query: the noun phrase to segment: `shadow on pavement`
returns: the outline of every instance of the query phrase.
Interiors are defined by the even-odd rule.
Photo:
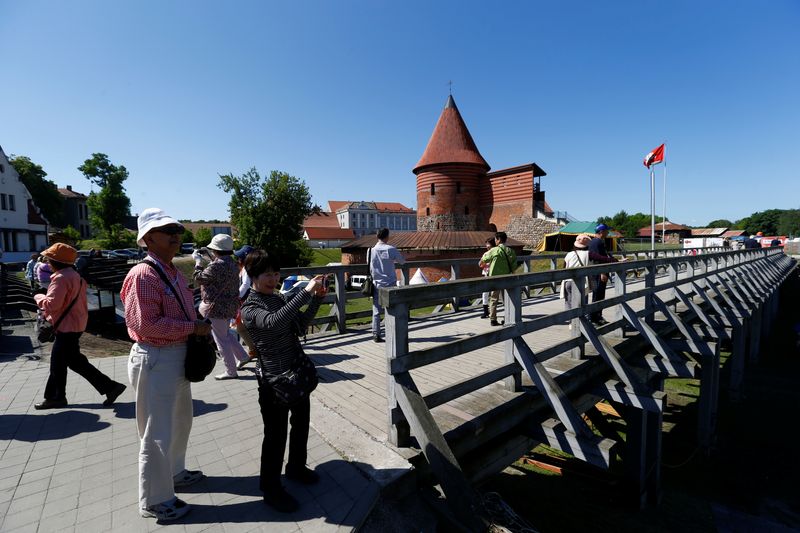
[[[202,400],[193,399],[193,412],[195,417],[214,412],[222,411],[228,407],[228,403],[208,403]],[[117,418],[126,419],[135,419],[135,402],[117,402],[112,407]],[[83,406],[73,406],[76,407],[84,407],[89,408],[100,407],[100,404],[93,405],[89,404]]]
[[[0,426],[0,440],[15,440],[29,442],[34,442],[65,439],[79,434],[99,431],[110,427],[110,423],[101,421],[98,414],[68,409],[43,415],[39,414],[4,414]]]

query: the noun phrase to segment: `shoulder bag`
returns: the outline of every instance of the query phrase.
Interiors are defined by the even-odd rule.
[[[40,310],[37,314],[37,319],[34,327],[37,338],[40,343],[46,343],[54,341],[57,328],[70,311],[80,295],[80,291],[83,290],[83,280],[81,280],[79,292],[59,318],[54,325],[48,322]]]
[[[375,285],[374,287],[374,283],[371,272],[371,252],[372,248],[368,249],[367,262],[368,272],[366,278],[362,286],[361,293],[365,296],[373,296]]]
[[[187,349],[184,367],[186,379],[191,382],[201,382],[212,372],[216,364],[216,356],[215,347],[211,338],[209,335],[202,335],[190,334],[187,339]],[[169,280],[164,272],[153,262],[149,260],[143,260],[142,262],[147,264],[156,271],[163,281],[175,296],[187,320],[191,320],[184,306],[181,296]]]
[[[265,381],[271,389],[277,402],[287,406],[293,405],[309,397],[310,393],[315,390],[319,382],[315,366],[308,356],[302,353],[294,361],[291,369],[280,374],[274,375],[265,374],[261,379]]]

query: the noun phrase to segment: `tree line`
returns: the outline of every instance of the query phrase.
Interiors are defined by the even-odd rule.
[[[800,209],[770,209],[764,211],[754,212],[750,216],[734,221],[726,219],[719,219],[713,220],[702,226],[686,226],[700,228],[713,227],[717,228],[722,227],[738,230],[743,230],[748,234],[754,234],[760,231],[770,236],[783,235],[793,237],[800,236]],[[626,237],[635,237],[639,229],[649,226],[651,222],[650,215],[642,213],[629,214],[623,210],[612,216],[603,216],[598,219],[598,223],[603,223],[620,232]],[[664,218],[656,216],[656,226],[662,222]]]
[[[312,204],[310,191],[303,181],[284,172],[274,170],[264,177],[254,167],[241,175],[227,174],[218,176],[218,187],[229,194],[230,223],[237,228],[237,246],[247,244],[264,249],[275,256],[284,266],[306,266],[313,260],[313,253],[303,238],[303,223],[306,217],[321,208]],[[91,192],[87,198],[90,224],[97,236],[94,243],[103,248],[123,248],[136,246],[136,234],[126,229],[122,224],[130,214],[131,203],[124,185],[130,174],[124,165],[114,165],[104,153],[95,153],[77,169],[100,190]],[[54,226],[64,228],[64,199],[58,191],[56,183],[48,179],[45,170],[26,156],[12,156],[8,159],[45,217]],[[202,227],[193,233],[187,229],[183,236],[183,242],[194,242],[196,246],[206,246],[212,239],[210,228]],[[64,234],[76,242],[80,240],[80,234],[75,228],[65,227]],[[201,222],[214,223],[223,222],[215,219]]]

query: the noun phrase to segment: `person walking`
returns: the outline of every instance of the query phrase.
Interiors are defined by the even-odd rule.
[[[200,284],[202,301],[198,309],[202,315],[211,321],[213,336],[227,371],[215,376],[217,380],[238,378],[237,362],[248,362],[249,356],[230,329],[230,321],[236,317],[240,307],[239,292],[239,269],[233,258],[233,240],[230,235],[220,234],[215,236],[207,247],[213,255],[213,260],[204,269],[199,259],[195,258],[196,264],[194,276],[195,281]]]
[[[88,308],[85,284],[73,267],[77,257],[77,249],[62,243],[56,243],[41,253],[49,260],[54,271],[47,289],[47,294],[34,294],[34,300],[46,319],[55,326],[55,337],[50,358],[50,371],[44,393],[44,401],[33,406],[38,410],[67,407],[66,386],[68,368],[82,376],[102,395],[107,396],[102,405],[111,406],[127,387],[125,385],[114,381],[92,365],[80,350],[79,340],[88,323]]]
[[[592,264],[612,263],[617,261],[606,249],[605,241],[609,232],[609,227],[602,223],[596,226],[596,236],[588,243],[589,257]],[[592,292],[592,303],[596,303],[605,299],[605,292],[609,277],[607,273],[603,273],[592,277],[591,282],[593,287]],[[608,323],[602,316],[602,310],[594,311],[590,316],[590,320],[596,325],[602,326]]]
[[[292,512],[298,508],[297,500],[281,485],[280,478],[287,438],[287,418],[291,412],[291,430],[289,434],[289,452],[285,472],[287,478],[303,484],[315,484],[320,476],[306,466],[310,411],[310,402],[308,396],[288,406],[278,400],[269,382],[270,378],[291,370],[297,358],[304,356],[299,338],[315,315],[327,291],[323,283],[324,276],[317,276],[287,301],[277,289],[280,282],[280,264],[263,250],[255,250],[246,256],[245,267],[252,281],[252,289],[241,310],[242,320],[256,346],[257,354],[256,373],[259,383],[259,401],[264,427],[260,473],[260,486],[265,504],[281,512]],[[300,309],[307,304],[305,312]]]
[[[29,283],[32,291],[36,288],[35,269],[39,256],[40,255],[35,253],[31,255],[30,259],[27,263],[25,269],[25,276]]]
[[[513,273],[516,267],[516,255],[512,248],[506,247],[507,236],[505,232],[496,232],[494,241],[496,246],[485,252],[481,259],[480,264],[481,267],[488,266],[489,270],[488,276],[493,276],[504,275]],[[497,310],[498,304],[502,297],[501,290],[492,290],[490,296],[489,311],[490,325],[497,326],[502,324],[497,321]]]
[[[482,292],[482,314],[479,318],[484,319],[489,318],[489,305],[490,291]],[[485,277],[489,277],[489,264],[481,262],[478,263],[481,268],[481,275]],[[488,238],[485,242],[485,249],[488,251],[495,246],[494,238]]]
[[[590,265],[590,260],[588,246],[592,238],[590,235],[582,234],[577,236],[572,249],[565,257],[565,269],[585,267]],[[563,280],[560,289],[560,298],[564,300],[566,310],[572,309],[573,297],[573,293],[578,288],[573,280]],[[587,299],[584,292],[580,305],[583,306]],[[591,278],[587,276],[587,281],[590,289],[591,287]]]
[[[185,460],[193,413],[190,383],[185,377],[186,342],[189,334],[206,335],[211,333],[211,325],[195,317],[192,293],[185,278],[172,262],[179,250],[184,227],[176,220],[157,208],[147,208],[138,216],[138,246],[147,246],[148,251],[144,260],[130,269],[125,279],[120,293],[125,309],[125,318],[129,336],[134,341],[128,363],[128,375],[134,390],[136,402],[136,423],[140,441],[139,462],[139,512],[142,517],[154,517],[161,521],[175,520],[189,512],[190,506],[175,496],[175,489],[193,484],[204,478],[203,472],[186,470]],[[158,270],[170,281],[174,291],[163,282]]]
[[[389,234],[389,228],[383,227],[377,233],[378,242],[369,250],[369,269],[374,283],[372,311],[372,333],[374,342],[379,343],[384,341],[381,333],[380,316],[383,310],[379,302],[378,291],[380,287],[393,287],[397,285],[397,280],[395,268],[395,263],[401,263],[405,261],[403,255],[393,246],[388,244]]]
[[[248,254],[255,250],[251,245],[244,245],[234,253],[239,269],[239,299],[242,304],[247,298],[251,290],[251,280],[244,266],[245,260]],[[241,319],[241,309],[234,320],[235,328],[240,338],[248,348],[248,360],[244,361],[240,361],[237,365],[237,369],[241,370],[248,363],[255,360],[257,352],[254,344],[248,332]]]

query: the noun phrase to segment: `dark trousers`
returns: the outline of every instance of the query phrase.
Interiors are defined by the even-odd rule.
[[[594,276],[594,288],[592,292],[592,303],[601,301],[605,299],[605,293],[606,289],[607,281],[602,281],[600,276]],[[597,311],[592,313],[590,318],[594,321],[602,318],[602,311]]]
[[[291,412],[291,430],[289,434],[289,453],[287,465],[287,469],[305,467],[307,457],[307,446],[310,418],[310,402],[307,398],[289,407],[279,403],[275,400],[270,386],[263,384],[259,388],[259,401],[264,427],[264,439],[262,445],[261,467],[260,474],[260,487],[262,491],[275,490],[281,486],[280,477],[286,444],[288,424],[288,416]]]
[[[101,394],[107,394],[114,386],[115,382],[92,365],[80,351],[79,340],[82,332],[58,332],[55,336],[50,359],[50,372],[43,397],[48,400],[66,400],[67,369],[69,368],[83,377]]]

